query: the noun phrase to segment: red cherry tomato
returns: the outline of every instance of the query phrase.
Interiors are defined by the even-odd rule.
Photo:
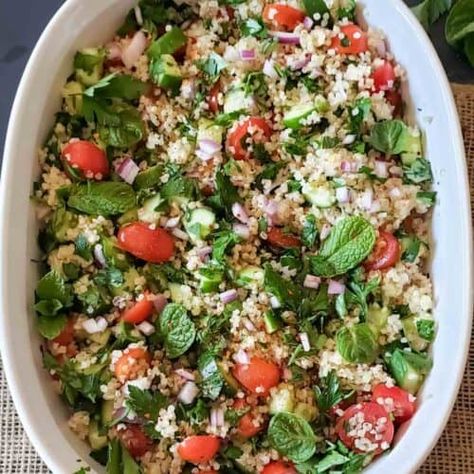
[[[220,82],[216,82],[210,90],[209,92],[208,101],[208,106],[210,111],[215,114],[218,113],[220,107],[219,104],[218,100],[218,96],[220,92],[220,86],[221,88]]]
[[[55,338],[51,341],[63,346],[67,346],[74,342],[74,332],[75,318],[69,318],[66,323],[60,334]]]
[[[147,319],[153,314],[154,308],[152,301],[148,300],[145,295],[143,299],[135,303],[130,307],[124,310],[121,318],[124,322],[134,324],[139,324]]]
[[[385,92],[385,96],[387,101],[394,107],[394,116],[400,116],[402,112],[402,108],[403,104],[402,97],[399,91],[395,89],[393,89]]]
[[[372,401],[382,405],[388,413],[392,413],[397,423],[402,423],[410,419],[414,415],[416,407],[415,402],[415,397],[408,392],[396,386],[390,387],[384,384],[379,384],[373,389],[372,396]]]
[[[161,228],[152,229],[148,224],[140,222],[135,222],[120,228],[117,237],[118,241],[118,245],[121,249],[130,253],[137,258],[154,263],[162,263],[170,260],[174,252],[174,241],[172,236],[165,230]]]
[[[147,350],[141,347],[127,348],[114,365],[114,372],[117,378],[129,380],[136,378],[141,372],[145,372],[151,361],[151,357]]]
[[[301,242],[299,238],[293,235],[286,233],[280,228],[273,227],[268,230],[267,235],[267,241],[273,246],[284,248],[293,248],[301,246]]]
[[[293,464],[280,461],[273,461],[266,465],[261,472],[261,474],[297,474],[297,472],[293,465]]]
[[[271,23],[277,27],[290,31],[294,30],[296,26],[304,21],[305,15],[303,11],[287,5],[281,4],[270,4],[265,6],[263,13],[264,22]]]
[[[199,474],[217,474],[217,471],[213,470],[201,470],[200,469]]]
[[[365,52],[368,50],[368,41],[367,34],[354,24],[349,24],[347,25],[341,26],[341,32],[344,37],[340,39],[339,35],[335,36],[332,41],[331,48],[335,49],[338,54],[357,54]]]
[[[267,396],[271,388],[278,385],[281,376],[280,369],[276,364],[267,361],[259,357],[251,357],[249,364],[240,364],[235,365],[232,371],[235,378],[249,391],[257,395],[263,396]]]
[[[178,452],[181,458],[186,461],[195,464],[199,464],[207,462],[214,458],[220,447],[220,440],[218,437],[210,435],[197,435],[188,437],[178,445]]]
[[[372,78],[374,82],[374,88],[376,92],[392,90],[394,87],[396,79],[394,68],[392,64],[388,61],[384,61],[382,65],[378,66],[374,71],[372,75]]]
[[[228,137],[228,147],[236,160],[245,160],[250,158],[250,153],[247,151],[245,141],[248,135],[252,136],[256,142],[262,142],[264,138],[268,139],[271,134],[271,129],[266,120],[260,117],[251,117],[240,124],[232,131]]]
[[[372,253],[368,258],[364,265],[367,270],[383,270],[394,266],[400,260],[401,249],[398,240],[390,233],[385,231],[379,230],[379,235]]]
[[[254,422],[255,418],[250,410],[241,417],[237,426],[237,433],[241,436],[245,438],[250,438],[254,436],[259,433],[263,429],[263,425],[259,424],[257,426]],[[247,402],[243,399],[237,399],[234,403],[233,407],[238,410],[242,410],[248,407]]]
[[[82,177],[89,179],[101,180],[109,175],[109,163],[105,152],[96,145],[88,141],[80,140],[78,141],[74,141],[65,146],[62,152],[62,156],[63,160],[67,166],[66,170],[71,176],[75,171],[79,171]]]
[[[134,425],[130,424],[125,429],[117,431],[117,435],[120,440],[124,446],[133,458],[138,458],[142,456],[147,452],[153,447],[153,443],[151,439],[146,435],[138,425]]]
[[[336,431],[339,437],[346,447],[354,450],[359,453],[370,453],[379,454],[388,448],[393,440],[394,432],[394,426],[389,415],[381,405],[371,402],[363,402],[352,406],[346,410],[336,423]]]

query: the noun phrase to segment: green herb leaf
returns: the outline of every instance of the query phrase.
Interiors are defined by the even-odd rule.
[[[430,342],[433,341],[435,333],[435,322],[432,320],[424,319],[420,319],[416,321],[416,326],[419,336],[426,340]]]
[[[192,199],[197,196],[198,192],[198,187],[196,181],[192,179],[183,176],[178,174],[171,177],[162,187],[160,191],[161,197],[168,200],[172,200],[179,197],[188,199]]]
[[[454,4],[447,19],[445,30],[447,42],[454,46],[455,46],[464,40],[474,32],[474,10],[472,1],[468,0],[457,0]]]
[[[343,327],[337,332],[336,339],[336,346],[338,351],[345,360],[352,363],[363,363],[370,364],[374,362],[377,356],[379,347],[374,334],[368,323],[360,323],[354,325],[351,327]]]
[[[188,315],[184,307],[178,304],[171,303],[166,306],[158,321],[159,325],[159,330],[164,339],[164,346],[168,357],[172,359],[180,356],[189,350],[195,340],[196,334],[196,330],[195,325]]]
[[[345,218],[335,225],[327,239],[323,242],[318,255],[309,258],[311,270],[316,275],[326,277],[331,277],[343,274],[355,267],[369,255],[373,248],[376,238],[376,234],[374,228],[368,221],[361,217],[354,216]]]
[[[123,472],[122,467],[122,448],[118,439],[114,439],[109,442],[108,449],[108,458],[106,468],[106,474],[120,474]]]
[[[42,300],[35,304],[34,309],[40,314],[44,316],[56,316],[63,307],[62,302],[56,299],[49,300]]]
[[[359,319],[364,322],[368,312],[367,298],[379,287],[380,283],[380,277],[375,277],[366,283],[357,281],[351,281],[348,286],[350,291],[345,293],[345,297],[348,303],[359,306],[360,310]]]
[[[147,51],[147,55],[152,59],[156,59],[160,58],[164,54],[172,55],[187,43],[187,38],[180,28],[176,27],[172,27],[172,28],[151,44]]]
[[[387,154],[399,154],[406,151],[406,141],[409,137],[406,126],[401,120],[391,120],[376,123],[372,128],[369,143],[376,149]]]
[[[85,49],[87,50],[78,51],[75,56],[73,65],[75,70],[81,69],[82,70],[89,74],[93,73],[97,66],[101,68],[104,61],[107,52],[103,49]]]
[[[230,179],[221,168],[217,170],[215,177],[215,192],[210,201],[210,205],[224,210],[227,216],[232,216],[232,205],[236,202],[240,202],[240,197],[237,189],[232,183]]]
[[[227,63],[221,56],[214,52],[211,52],[209,56],[206,60],[202,60],[198,62],[198,66],[200,70],[206,74],[212,81],[216,81],[220,75],[223,70],[227,67]]]
[[[59,301],[64,306],[69,306],[72,302],[73,297],[70,285],[66,284],[64,280],[55,270],[52,270],[42,277],[37,284],[36,293],[39,300],[52,300]]]
[[[314,246],[319,233],[316,224],[316,217],[312,214],[308,214],[304,223],[302,232],[301,237],[303,244],[310,249]]]
[[[284,456],[297,463],[301,463],[306,461],[312,457],[316,450],[316,437],[311,427],[307,421],[300,417],[290,413],[280,412],[271,419],[268,430],[268,438],[271,446]]]
[[[368,98],[363,98],[357,100],[352,108],[349,109],[350,125],[351,132],[358,134],[361,132],[362,124],[368,118],[372,105],[372,101]]]
[[[311,17],[312,19],[315,14],[317,14],[324,15],[325,13],[329,13],[329,10],[325,1],[323,0],[303,0],[303,2],[307,15]]]
[[[404,177],[409,183],[419,184],[423,182],[432,182],[432,174],[430,162],[423,158],[416,158],[413,162],[408,165],[403,166]]]
[[[42,336],[48,339],[53,339],[57,337],[61,332],[64,328],[67,322],[67,317],[62,314],[61,315],[49,316],[39,316],[37,323],[38,330]],[[41,302],[45,303],[46,301]]]
[[[216,234],[216,238],[214,241],[212,249],[212,258],[218,262],[223,262],[226,254],[232,247],[240,241],[239,237],[231,230],[225,230]]]
[[[137,191],[149,189],[162,184],[160,179],[163,174],[163,167],[160,165],[156,165],[138,173],[134,181],[133,186]]]
[[[291,281],[284,278],[267,263],[264,268],[264,286],[266,291],[276,297],[282,307],[291,309],[295,311],[298,310],[301,299],[301,289]]]
[[[159,415],[159,411],[167,407],[169,403],[167,398],[159,392],[152,393],[150,390],[142,390],[132,385],[128,385],[128,390],[129,394],[125,402],[126,407],[130,409],[140,417],[146,418],[148,420],[152,420],[156,421]]]
[[[268,32],[266,27],[261,17],[255,17],[253,18],[249,18],[240,24],[240,29],[242,36],[251,36],[262,39],[268,37]]]
[[[224,385],[224,380],[218,365],[215,355],[211,352],[204,352],[199,358],[198,363],[198,367],[202,377],[202,381],[200,386],[203,396],[212,400],[217,400]]]
[[[199,425],[205,421],[209,420],[209,409],[206,403],[202,399],[198,399],[194,406],[186,406],[179,404],[177,408],[177,418],[180,419],[186,420],[190,425],[194,426]]]
[[[90,87],[84,91],[84,95],[90,97],[113,98],[120,98],[128,100],[133,100],[137,99],[146,92],[148,88],[147,84],[129,75],[113,73],[105,77],[96,84]]]
[[[425,192],[421,191],[417,193],[416,198],[416,199],[424,204],[429,207],[431,207],[435,204],[436,200],[436,197],[437,193],[435,192],[427,191]]]
[[[315,394],[318,407],[321,411],[326,412],[331,408],[351,396],[355,391],[342,391],[339,379],[334,371],[330,371],[327,376],[322,379],[319,386],[315,386]]]
[[[136,201],[135,193],[130,185],[120,182],[89,182],[91,183],[77,185],[73,186],[68,201],[68,206],[87,214],[109,216],[120,215],[130,210],[135,207]]]

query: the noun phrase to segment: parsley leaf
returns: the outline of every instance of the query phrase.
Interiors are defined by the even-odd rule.
[[[318,230],[316,224],[316,217],[312,214],[308,214],[304,223],[301,238],[303,244],[310,249],[315,245],[316,240],[318,236]]]
[[[198,61],[197,65],[201,71],[205,73],[213,83],[217,80],[223,70],[227,67],[227,63],[221,56],[212,51],[207,59]]]
[[[317,405],[321,411],[326,412],[331,408],[351,396],[355,391],[343,391],[341,388],[339,379],[335,372],[336,371],[330,371],[327,376],[321,379],[320,385],[314,387]]]
[[[435,333],[435,322],[432,320],[424,319],[420,319],[416,321],[416,326],[419,336],[426,340],[430,342],[433,341]]]
[[[435,22],[445,13],[450,9],[452,4],[452,0],[423,0],[422,2],[412,8],[413,13],[414,13],[422,24],[425,29],[427,29]]]
[[[301,298],[301,289],[291,281],[284,278],[267,263],[264,268],[264,281],[265,291],[266,291],[276,297],[280,304],[284,307],[291,309],[295,311],[299,309]]]
[[[268,37],[268,31],[264,23],[262,18],[258,17],[249,18],[240,24],[240,30],[243,36],[252,36],[257,38],[264,39]]]
[[[167,407],[169,403],[166,397],[159,392],[152,393],[150,390],[144,390],[129,384],[128,389],[129,394],[125,402],[126,407],[130,409],[140,417],[148,419],[157,420],[160,410]]]
[[[215,194],[208,199],[209,204],[213,207],[222,210],[224,210],[227,216],[232,216],[232,205],[241,200],[236,187],[232,183],[229,177],[224,172],[222,168],[219,168],[215,175]]]
[[[380,283],[380,277],[375,277],[365,284],[363,282],[355,281],[351,281],[348,286],[349,286],[349,291],[345,295],[346,301],[350,304],[359,306],[360,310],[359,319],[364,322],[367,315],[368,309],[367,298],[379,287]]]
[[[224,230],[215,234],[216,238],[214,241],[212,251],[212,258],[218,262],[223,262],[225,255],[233,246],[239,242],[239,237],[231,230]]]
[[[403,166],[404,177],[408,182],[417,184],[428,181],[431,182],[433,177],[432,174],[430,162],[423,158],[416,158],[411,164]]]

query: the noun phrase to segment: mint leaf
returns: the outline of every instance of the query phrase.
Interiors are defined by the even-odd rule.
[[[431,182],[433,177],[430,162],[423,158],[417,158],[408,165],[403,165],[403,169],[404,177],[409,183],[419,184],[423,182]]]
[[[316,219],[313,214],[309,214],[306,218],[303,227],[301,238],[303,244],[310,249],[314,246],[318,235],[318,230],[316,224]]]
[[[345,360],[351,363],[363,363],[370,364],[374,362],[377,356],[379,347],[374,334],[368,323],[359,323],[349,327],[343,327],[337,332],[336,339],[336,346],[338,351]]]
[[[268,430],[268,438],[271,446],[284,456],[297,463],[301,463],[306,461],[312,457],[316,450],[316,437],[311,427],[307,421],[300,417],[290,413],[280,412],[271,419]]]
[[[49,300],[42,300],[35,304],[34,309],[39,313],[44,316],[56,316],[61,309],[63,308],[63,304],[59,300],[55,299]]]
[[[148,88],[147,84],[129,75],[114,73],[108,76],[107,76],[93,86],[90,87],[84,91],[85,95],[90,97],[113,98],[121,98],[127,100],[136,100],[147,91]]]
[[[65,306],[69,306],[72,302],[72,291],[70,285],[66,284],[64,280],[55,270],[52,270],[42,277],[37,284],[36,293],[39,300],[54,300],[58,301]]]
[[[401,120],[386,120],[388,121],[379,122],[374,125],[372,129],[369,141],[372,146],[377,150],[391,155],[394,154],[396,155],[406,151],[406,142],[409,137],[406,125]]]
[[[421,191],[417,193],[416,198],[417,200],[421,202],[427,206],[431,207],[435,204],[436,200],[436,197],[437,193],[435,192],[427,191],[425,192]]]
[[[307,15],[311,17],[311,18],[316,14],[320,14],[321,16],[326,13],[329,13],[329,10],[325,1],[323,0],[303,0],[303,2]]]
[[[167,407],[169,403],[167,398],[159,392],[152,393],[150,390],[142,390],[132,385],[128,385],[128,390],[129,394],[125,402],[126,407],[130,409],[140,417],[146,418],[148,420],[152,419],[156,421],[159,415],[160,410]]]
[[[212,258],[218,262],[223,262],[226,254],[232,247],[240,241],[240,238],[231,230],[225,230],[216,234],[216,238],[214,241],[212,249]]]
[[[209,200],[209,204],[212,206],[225,211],[228,216],[232,216],[232,205],[241,200],[236,187],[232,183],[230,179],[221,168],[217,170],[215,177],[215,193]]]
[[[184,307],[178,304],[171,303],[166,306],[158,321],[160,333],[164,339],[164,346],[168,357],[172,359],[180,356],[186,352],[192,345],[196,336],[196,330],[195,325],[188,315]]]
[[[352,281],[348,283],[349,290],[344,295],[347,302],[353,305],[359,306],[360,310],[359,319],[364,322],[368,312],[367,298],[380,286],[380,278],[378,277],[372,279],[366,283],[358,281]]]
[[[202,381],[200,386],[203,396],[212,400],[217,400],[224,385],[224,380],[218,365],[215,355],[211,352],[204,352],[199,358],[198,363],[198,367],[202,377]]]
[[[47,316],[43,315],[38,317],[37,324],[38,330],[42,336],[48,339],[53,339],[57,337],[61,332],[64,328],[67,322],[67,318],[65,315]]]
[[[323,242],[318,255],[309,258],[310,265],[312,272],[316,275],[326,277],[331,277],[343,274],[355,267],[369,255],[373,248],[376,238],[376,234],[374,228],[368,221],[361,217],[354,216],[344,218],[334,226],[328,238]]]
[[[135,193],[130,185],[120,182],[90,182],[86,184],[81,184],[73,186],[67,202],[68,206],[87,214],[109,216],[120,215],[135,207],[136,203]]]

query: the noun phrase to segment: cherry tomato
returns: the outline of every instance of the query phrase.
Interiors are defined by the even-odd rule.
[[[100,180],[108,176],[110,171],[109,164],[106,154],[103,150],[96,145],[88,141],[80,140],[72,142],[65,146],[62,152],[63,160],[67,166],[66,169],[69,175],[75,175],[75,171],[79,171],[81,176],[90,179]]]
[[[261,474],[297,474],[297,472],[293,465],[293,464],[280,461],[273,461],[266,465],[261,472]]]
[[[384,61],[382,65],[378,66],[374,71],[372,75],[372,78],[374,82],[374,88],[376,92],[392,90],[394,87],[396,78],[394,68],[392,64],[388,61]]]
[[[174,241],[172,236],[165,230],[161,228],[152,229],[148,224],[140,222],[135,222],[120,228],[117,238],[119,247],[135,256],[137,258],[154,263],[162,263],[168,261],[173,256],[174,250]]]
[[[279,247],[287,249],[288,248],[293,248],[301,246],[301,242],[299,238],[291,234],[286,233],[280,228],[273,227],[268,230],[267,235],[267,241],[273,246]]]
[[[259,357],[252,357],[247,365],[239,363],[235,365],[232,371],[235,378],[249,391],[257,395],[263,396],[267,396],[270,389],[278,384],[281,376],[280,369],[276,364],[267,361]]]
[[[341,26],[341,33],[345,36],[341,39],[338,35],[333,38],[331,48],[335,49],[338,54],[357,54],[365,52],[368,50],[368,43],[367,34],[364,32],[357,26],[353,24],[349,24],[347,25]]]
[[[145,372],[150,365],[151,357],[146,349],[139,347],[126,349],[119,359],[114,363],[114,372],[117,378],[129,380],[136,378],[141,372]]]
[[[290,31],[294,30],[296,26],[304,21],[305,15],[303,11],[287,5],[281,4],[270,4],[265,6],[263,13],[263,18],[265,22],[274,24],[277,27]]]
[[[403,103],[402,97],[399,91],[395,89],[393,89],[385,92],[385,96],[387,100],[394,108],[394,115],[399,117],[402,113],[402,109]]]
[[[124,310],[123,314],[121,319],[126,323],[139,324],[147,319],[153,314],[154,308],[153,302],[147,299],[145,294],[145,296],[143,299],[135,303],[130,307]]]
[[[271,134],[271,129],[266,120],[260,117],[252,117],[237,126],[230,134],[228,138],[228,147],[236,160],[245,160],[250,158],[250,153],[247,151],[245,141],[248,135],[252,136],[259,133],[259,137],[255,137],[255,141],[261,142],[263,138],[269,138]]]
[[[237,426],[237,433],[241,436],[245,438],[250,438],[254,436],[259,433],[263,429],[263,425],[256,425],[254,422],[255,418],[250,410],[241,417]],[[234,403],[233,407],[238,410],[242,410],[248,407],[247,402],[243,399],[237,399]]]
[[[385,231],[379,230],[379,236],[377,240],[373,251],[366,261],[364,265],[367,270],[383,270],[394,266],[400,260],[401,249],[398,240],[390,233]]]
[[[218,96],[220,92],[220,88],[221,88],[220,82],[216,82],[210,90],[209,92],[208,101],[208,106],[210,111],[215,114],[218,113],[220,106],[218,100]]]
[[[125,429],[121,430],[117,430],[117,435],[120,440],[124,446],[133,458],[138,458],[142,456],[147,452],[153,447],[153,442],[142,430],[139,425],[135,425],[129,424]]]
[[[408,392],[396,386],[390,387],[384,384],[379,384],[372,390],[372,401],[382,405],[388,413],[392,413],[396,422],[401,423],[410,419],[414,415],[416,407],[415,402],[415,398]]]
[[[51,341],[63,346],[67,346],[74,342],[74,332],[75,318],[68,318],[66,324],[59,335]]]
[[[379,454],[388,448],[393,440],[394,432],[394,426],[387,411],[379,404],[371,402],[363,402],[352,406],[346,410],[336,423],[336,431],[339,437],[346,447],[354,450],[359,453],[365,453],[370,452],[375,454]]]
[[[199,474],[217,474],[217,471],[213,470],[201,470],[200,469]]]
[[[214,458],[220,447],[220,440],[218,437],[210,435],[196,435],[187,437],[184,441],[179,444],[178,448],[178,452],[181,458],[186,461],[195,464],[199,464],[207,462]]]

